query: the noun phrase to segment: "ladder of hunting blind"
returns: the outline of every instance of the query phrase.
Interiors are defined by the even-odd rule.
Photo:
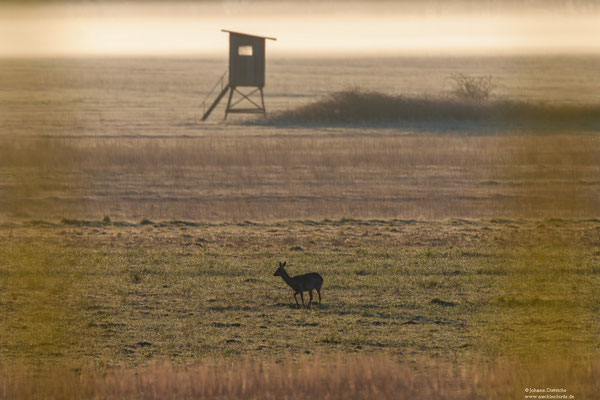
[[[203,113],[202,121],[205,121],[230,88],[229,84],[224,82],[228,71],[226,70],[210,91],[203,102]],[[210,107],[206,111],[206,106],[207,102],[214,92],[219,86],[220,91],[217,97]]]

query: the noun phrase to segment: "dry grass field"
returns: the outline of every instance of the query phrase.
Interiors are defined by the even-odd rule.
[[[432,222],[410,220],[303,222],[210,225],[180,222],[129,224],[69,220],[58,224],[40,223],[4,226],[1,231],[2,285],[4,360],[95,362],[136,366],[157,358],[185,363],[208,357],[260,356],[281,357],[314,354],[381,351],[408,357],[434,356],[449,359],[468,359],[472,354],[498,356],[510,353],[527,356],[546,351],[571,351],[580,344],[586,352],[596,347],[598,296],[598,252],[600,225],[597,220],[459,220]],[[314,270],[324,275],[323,304],[308,312],[297,309],[289,288],[273,273],[280,259],[288,260],[291,275]]]
[[[57,221],[62,218],[99,219],[106,215],[135,222],[145,218],[220,222],[267,221],[293,219],[386,218],[416,218],[420,219],[518,217],[596,217],[600,188],[599,143],[596,135],[508,135],[466,136],[450,134],[398,134],[392,129],[299,129],[275,130],[239,127],[232,127],[233,135],[187,138],[132,138],[26,139],[0,138],[0,165],[3,175],[0,213],[5,220],[44,219]]]
[[[410,220],[348,220],[226,224],[144,221],[138,224],[115,221],[65,220],[59,223],[4,224],[0,230],[0,302],[3,306],[1,398],[26,398],[50,390],[53,398],[110,397],[137,398],[161,398],[173,391],[173,397],[278,398],[302,381],[303,390],[293,395],[300,399],[317,387],[330,398],[366,397],[405,398],[477,398],[499,398],[535,385],[557,385],[579,394],[592,389],[598,349],[599,269],[600,221],[556,219],[533,220],[509,219],[449,220],[442,222]],[[288,260],[290,274],[316,270],[324,276],[323,303],[308,310],[297,309],[290,290],[273,272],[281,259]]]
[[[0,95],[5,111],[0,118],[0,399],[146,398],[323,398],[490,399],[522,398],[526,387],[559,387],[581,400],[597,394],[600,295],[599,140],[596,132],[503,130],[448,121],[443,129],[381,124],[280,126],[243,122],[198,124],[197,95],[191,91],[194,74],[187,61],[64,61],[60,70],[48,60],[6,62],[0,76],[6,88]],[[291,291],[273,271],[285,259],[291,275],[314,271],[324,276],[323,303],[310,310],[297,309]]]
[[[428,360],[411,365],[397,362],[384,356],[332,358],[325,363],[309,358],[304,358],[297,362],[278,363],[273,361],[241,360],[214,366],[196,365],[183,368],[170,365],[158,364],[133,370],[119,368],[102,371],[95,369],[78,370],[58,368],[49,373],[39,375],[19,368],[0,373],[0,397],[18,400],[36,398],[80,399],[84,398],[103,399],[254,399],[258,400],[303,399],[318,396],[325,399],[403,399],[432,400],[461,399],[474,400],[482,398],[496,400],[529,398],[534,399],[562,398],[581,399],[594,399],[600,388],[597,378],[599,371],[598,362],[578,362],[550,359],[533,364],[479,362],[460,365]],[[527,397],[531,388],[551,391]]]

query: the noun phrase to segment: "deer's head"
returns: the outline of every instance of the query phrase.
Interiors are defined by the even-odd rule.
[[[282,276],[285,271],[284,270],[285,264],[286,266],[287,261],[282,262],[284,263],[279,262],[279,266],[276,271],[275,270],[274,276]]]

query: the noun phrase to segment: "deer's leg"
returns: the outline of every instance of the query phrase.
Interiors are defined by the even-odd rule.
[[[316,288],[317,293],[319,298],[319,304],[321,304],[321,299],[320,288]]]
[[[298,293],[295,293],[294,296],[296,302],[299,308],[301,307],[297,299],[297,297]]]
[[[310,308],[311,303],[313,299],[313,291],[312,288],[309,292],[309,301],[307,307],[308,308]]]
[[[303,292],[300,292],[301,299],[302,303],[302,306],[305,307],[304,303]]]

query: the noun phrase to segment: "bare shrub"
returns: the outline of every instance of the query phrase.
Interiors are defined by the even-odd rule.
[[[457,73],[450,75],[449,79],[452,87],[450,93],[457,98],[461,100],[471,101],[479,103],[489,100],[497,86],[497,85],[494,79],[491,75],[479,76],[471,76],[460,73]]]

